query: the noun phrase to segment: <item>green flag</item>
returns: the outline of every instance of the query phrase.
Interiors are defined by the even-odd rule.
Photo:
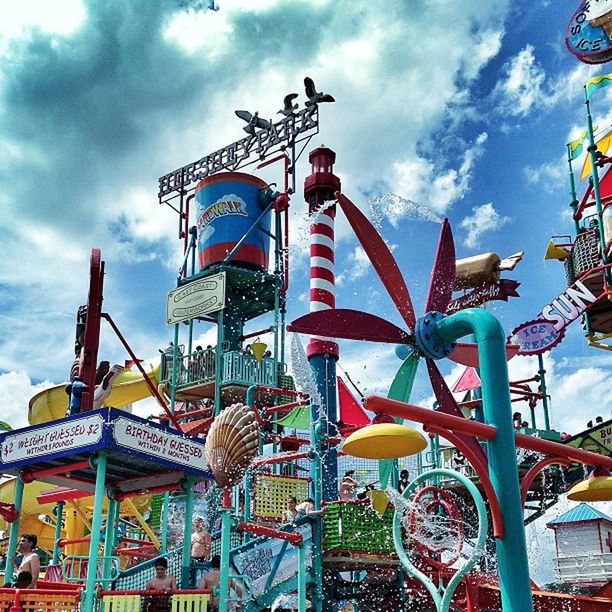
[[[587,80],[585,84],[586,99],[589,100],[592,93],[598,89],[606,86],[612,83],[612,74],[606,74],[593,77]]]
[[[586,130],[584,130],[579,137],[573,140],[568,143],[569,153],[570,159],[573,160],[580,156],[583,151],[583,142],[587,134]]]

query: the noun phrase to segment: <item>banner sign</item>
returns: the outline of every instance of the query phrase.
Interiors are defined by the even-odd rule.
[[[269,588],[288,579],[296,574],[298,569],[298,552],[296,547],[282,540],[270,538],[263,543],[233,556],[233,561],[239,574],[249,576],[252,581],[252,595],[257,598],[264,593],[273,568],[277,568],[270,581]],[[304,524],[295,529],[302,533],[306,554],[305,565],[309,568],[312,564],[312,540],[311,525]]]
[[[222,272],[202,279],[193,281],[169,292],[167,300],[166,321],[168,325],[191,319],[209,313],[219,311],[225,307],[226,272]]]
[[[225,169],[236,170],[254,153],[261,161],[266,155],[280,151],[318,132],[318,105],[311,105],[293,115],[286,116],[282,120],[219,150],[159,178],[159,188],[158,197],[160,202],[168,201],[184,190],[188,190],[195,183],[208,176]]]
[[[568,439],[565,443],[573,447],[582,449],[608,456],[612,456],[612,420],[608,420],[607,422],[598,424],[588,430],[575,435]]]
[[[565,40],[567,48],[584,63],[593,64],[604,63],[612,58],[612,3],[607,0],[580,0],[567,28]]]
[[[7,434],[3,439],[0,448],[0,459],[3,464],[11,463],[32,457],[39,458],[46,455],[52,455],[66,451],[71,452],[75,449],[95,445],[102,439],[104,422],[102,416],[96,415],[70,420],[45,427]]]
[[[446,313],[449,314],[466,308],[478,306],[490,301],[495,300],[507,301],[509,297],[520,297],[516,289],[520,286],[519,282],[508,279],[503,279],[493,283],[485,283],[475,288],[471,291],[460,297],[451,301],[446,309]]]
[[[157,428],[148,424],[121,417],[112,424],[115,443],[119,446],[182,465],[197,469],[204,470],[206,465],[204,457],[204,445],[201,441]]]

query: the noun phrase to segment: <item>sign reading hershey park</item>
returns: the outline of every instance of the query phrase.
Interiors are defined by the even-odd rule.
[[[193,184],[206,177],[222,170],[235,170],[245,163],[252,153],[256,153],[261,160],[267,155],[282,150],[318,132],[318,108],[316,104],[305,108],[296,114],[287,116],[278,122],[258,131],[254,134],[246,137],[159,178],[159,188],[158,197],[160,202],[168,201],[184,190],[189,189]]]

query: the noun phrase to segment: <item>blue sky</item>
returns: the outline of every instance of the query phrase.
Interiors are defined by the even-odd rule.
[[[584,127],[583,82],[610,69],[583,65],[564,48],[564,31],[578,1],[448,1],[220,0],[217,13],[201,8],[207,2],[78,0],[0,2],[0,395],[4,420],[24,425],[28,398],[39,389],[67,379],[71,363],[76,309],[86,298],[90,247],[101,247],[106,264],[105,305],[139,356],[151,361],[172,335],[164,323],[165,294],[173,287],[181,256],[175,213],[157,204],[157,177],[245,136],[234,109],[259,110],[263,117],[273,117],[285,93],[298,91],[303,105],[303,78],[309,74],[320,88],[335,95],[336,103],[321,106],[321,132],[311,144],[333,147],[344,192],[375,219],[405,274],[418,313],[422,308],[439,225],[414,215],[401,199],[387,197],[377,206],[375,197],[391,193],[427,207],[430,216],[449,216],[460,257],[493,250],[503,257],[524,249],[525,259],[509,277],[521,281],[521,298],[491,307],[507,330],[532,317],[565,287],[562,266],[542,259],[550,234],[571,234],[565,144]],[[611,355],[588,347],[576,322],[561,345],[546,356],[555,428],[577,433],[596,414],[611,416]],[[337,306],[360,308],[401,323],[343,218],[337,217]],[[307,312],[308,269],[306,208],[300,192],[307,169],[305,154],[298,169],[298,192],[293,198],[289,320]],[[385,392],[398,365],[392,347],[344,343],[340,362],[365,391]],[[610,125],[612,87],[594,96],[593,111],[600,128]],[[125,356],[109,329],[104,329],[100,358],[121,361]],[[533,359],[511,361],[511,376],[520,379],[536,373]],[[422,371],[413,400],[428,404],[432,392]],[[203,342],[213,336],[204,324],[195,331]],[[448,363],[444,367],[451,383],[460,373]],[[270,170],[263,178],[280,181],[281,177]]]

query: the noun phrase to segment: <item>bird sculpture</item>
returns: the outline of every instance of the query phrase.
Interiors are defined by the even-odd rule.
[[[293,100],[299,96],[295,93],[290,93],[284,97],[284,108],[278,111],[277,110],[277,114],[282,114],[288,117],[294,115],[293,111],[298,108],[298,104],[293,104]]]
[[[257,111],[253,115],[247,111],[241,110],[236,110],[235,113],[238,117],[247,122],[247,125],[243,127],[244,131],[251,135],[255,135],[255,129],[258,128],[267,129],[271,127],[271,123],[269,121],[259,118]]]
[[[308,101],[306,101],[306,106],[315,106],[320,103],[324,102],[328,103],[335,102],[335,98],[329,94],[317,91],[314,82],[310,77],[306,77],[304,81],[306,96],[308,97]]]

